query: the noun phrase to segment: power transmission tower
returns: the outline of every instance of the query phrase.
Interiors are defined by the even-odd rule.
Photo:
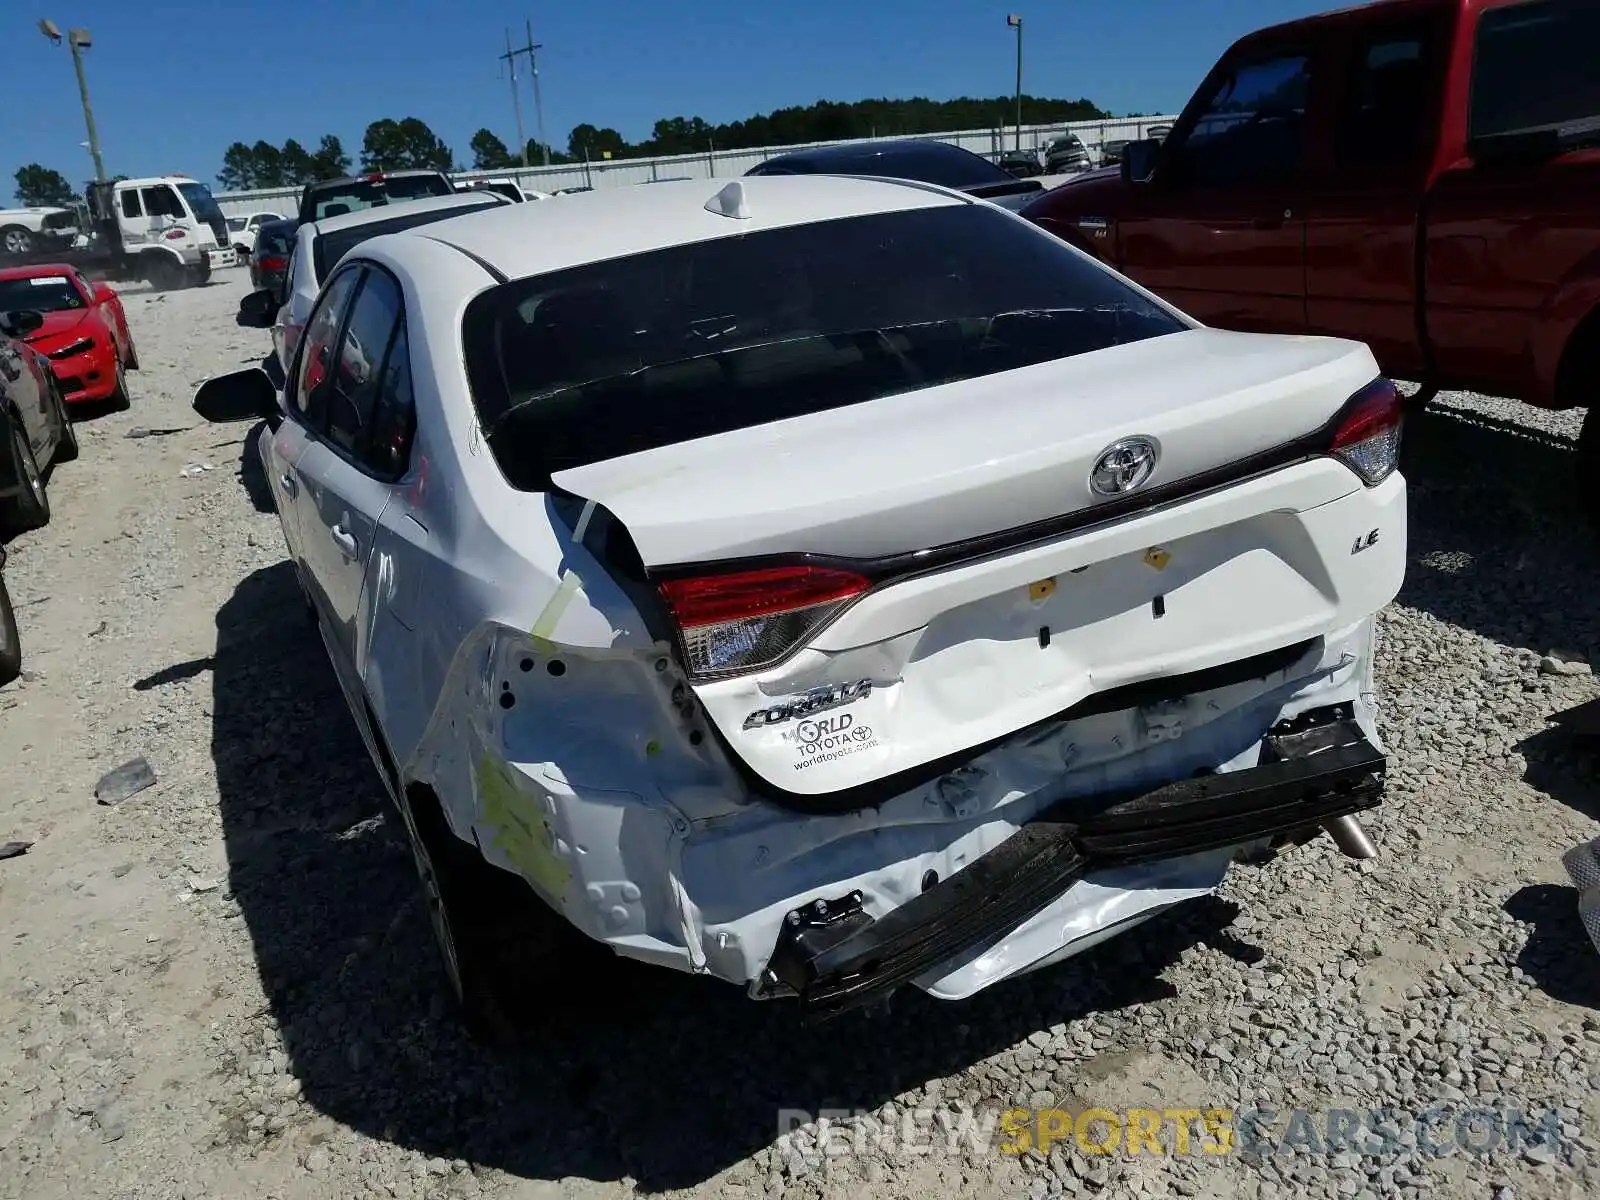
[[[521,52],[512,50],[509,28],[505,29],[507,51],[498,57],[507,62],[509,66],[510,83],[515,115],[520,159],[523,167],[528,167],[527,145],[524,130],[520,105],[520,95],[517,84],[516,55]]]
[[[543,165],[548,166],[550,162],[550,150],[545,131],[537,58],[537,52],[543,48],[541,44],[535,43],[532,38],[530,18],[526,26],[527,41],[525,45],[514,50],[510,50],[508,34],[508,56],[524,53],[528,56],[532,81],[532,91],[536,113],[536,122],[539,142],[542,151]]]

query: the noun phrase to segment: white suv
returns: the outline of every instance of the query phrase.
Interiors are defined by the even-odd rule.
[[[1329,829],[1347,853],[1372,852],[1352,814],[1378,803],[1385,762],[1373,720],[1373,616],[1400,588],[1407,535],[1398,396],[1360,343],[1209,330],[1016,215],[946,189],[905,182],[812,175],[620,188],[473,214],[361,243],[322,285],[279,402],[259,371],[208,382],[195,407],[213,418],[243,402],[275,414],[260,443],[288,545],[355,717],[406,824],[452,983],[480,1029],[535,1008],[574,930],[618,953],[832,1012],[909,984],[952,999],[1065,957],[1218,884],[1238,851]]]

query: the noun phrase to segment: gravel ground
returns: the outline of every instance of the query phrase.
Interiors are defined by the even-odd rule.
[[[265,352],[262,334],[234,327],[241,271],[200,290],[126,296],[145,369],[133,377],[133,410],[83,423],[84,456],[53,479],[54,523],[16,543],[7,576],[20,611],[29,675],[0,692],[0,761],[8,762],[0,836],[37,842],[26,857],[0,862],[0,1189],[5,1197],[282,1197],[944,1196],[1567,1197],[1600,1192],[1600,959],[1584,938],[1558,856],[1600,832],[1597,756],[1548,732],[1547,714],[1600,693],[1594,541],[1579,525],[1567,490],[1580,414],[1537,414],[1515,404],[1455,394],[1413,423],[1408,445],[1413,563],[1401,599],[1382,615],[1380,692],[1394,767],[1389,799],[1370,823],[1381,857],[1359,865],[1321,840],[1233,874],[1220,897],[1186,906],[1085,956],[954,1006],[905,995],[889,1010],[811,1028],[722,986],[618,963],[595,982],[591,1007],[555,1021],[525,1055],[491,1057],[464,1040],[450,1015],[406,856],[314,633],[305,623],[246,427],[203,427],[188,407],[195,384]],[[977,1126],[1006,1106],[1392,1110],[1385,1144],[1327,1139],[1328,1119],[1278,1127],[1288,1149],[1234,1142],[1234,1153],[1088,1154],[1070,1141],[1020,1156],[927,1130],[925,1111]],[[1430,1105],[1552,1114],[1543,1139],[1471,1154],[1409,1119]],[[112,808],[94,803],[96,778],[138,754],[149,757],[159,783]],[[779,1139],[780,1110],[870,1112],[808,1124]]]

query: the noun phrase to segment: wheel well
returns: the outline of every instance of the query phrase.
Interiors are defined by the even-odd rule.
[[[1563,352],[1556,377],[1555,398],[1559,407],[1588,407],[1600,402],[1600,306],[1581,320],[1569,338]]]

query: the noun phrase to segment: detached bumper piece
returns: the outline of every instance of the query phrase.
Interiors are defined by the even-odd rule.
[[[1347,704],[1312,711],[1274,728],[1264,740],[1260,766],[1183,780],[1134,796],[1075,798],[1042,814],[990,852],[877,920],[864,913],[861,893],[816,901],[790,913],[762,979],[761,995],[795,995],[808,1014],[832,1015],[872,1002],[962,952],[996,940],[1047,906],[1085,875],[1098,869],[1171,858],[1293,833],[1375,806],[1381,798],[1386,761],[1360,730]]]

